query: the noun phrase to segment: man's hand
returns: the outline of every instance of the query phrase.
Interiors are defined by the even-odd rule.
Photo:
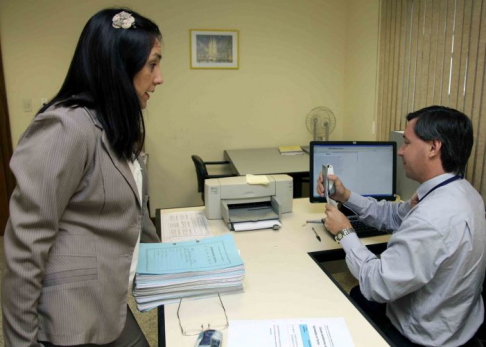
[[[328,179],[333,180],[335,189],[335,194],[329,196],[333,199],[342,202],[347,202],[351,194],[350,190],[349,190],[343,185],[338,176],[334,175],[328,175]],[[321,172],[317,181],[317,192],[321,197],[325,197],[325,192],[323,184],[323,178]]]
[[[347,228],[352,228],[351,224],[344,214],[336,207],[326,203],[326,209],[325,228],[335,235],[341,230]]]

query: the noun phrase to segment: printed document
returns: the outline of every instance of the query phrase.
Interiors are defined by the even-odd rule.
[[[174,274],[186,272],[207,271],[221,270],[243,265],[243,262],[237,250],[232,234],[224,234],[224,235],[198,240],[188,241],[177,243],[140,243],[139,259],[137,267],[137,275],[146,274]]]
[[[140,311],[146,311],[161,305],[177,302],[182,298],[198,298],[227,293],[239,293],[243,291],[243,283],[245,272],[243,261],[239,254],[232,233],[204,239],[170,243],[144,243],[140,244],[139,260],[134,283],[133,295]]]
[[[162,242],[176,242],[206,238],[212,236],[209,228],[208,221],[203,211],[190,211],[186,212],[179,212],[163,214],[160,215],[161,230]]]
[[[227,347],[246,347],[250,346],[269,347],[320,347],[324,346],[329,347],[350,347],[354,346],[351,336],[347,328],[344,318],[337,318],[284,319],[272,320],[256,320],[230,321],[229,328],[228,342]]]

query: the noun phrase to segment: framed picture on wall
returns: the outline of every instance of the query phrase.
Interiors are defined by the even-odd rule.
[[[212,30],[190,29],[190,65],[191,69],[239,69],[239,30]]]

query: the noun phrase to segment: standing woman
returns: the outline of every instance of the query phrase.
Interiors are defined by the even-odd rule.
[[[139,242],[159,242],[147,209],[148,193],[146,169],[140,157],[145,135],[142,111],[156,86],[163,83],[160,67],[161,53],[161,33],[155,23],[128,9],[107,9],[99,12],[90,19],[83,30],[65,80],[59,92],[51,102],[41,109],[21,138],[10,163],[18,183],[10,202],[10,216],[4,236],[6,264],[2,286],[3,329],[6,346],[71,346],[76,345],[149,346],[127,305],[127,294],[131,287],[136,266]]]

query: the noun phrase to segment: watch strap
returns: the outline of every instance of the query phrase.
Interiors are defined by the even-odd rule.
[[[339,231],[335,236],[335,240],[339,245],[341,241],[345,236],[346,236],[352,233],[356,233],[355,232],[354,228],[350,227],[352,228],[345,228]]]

